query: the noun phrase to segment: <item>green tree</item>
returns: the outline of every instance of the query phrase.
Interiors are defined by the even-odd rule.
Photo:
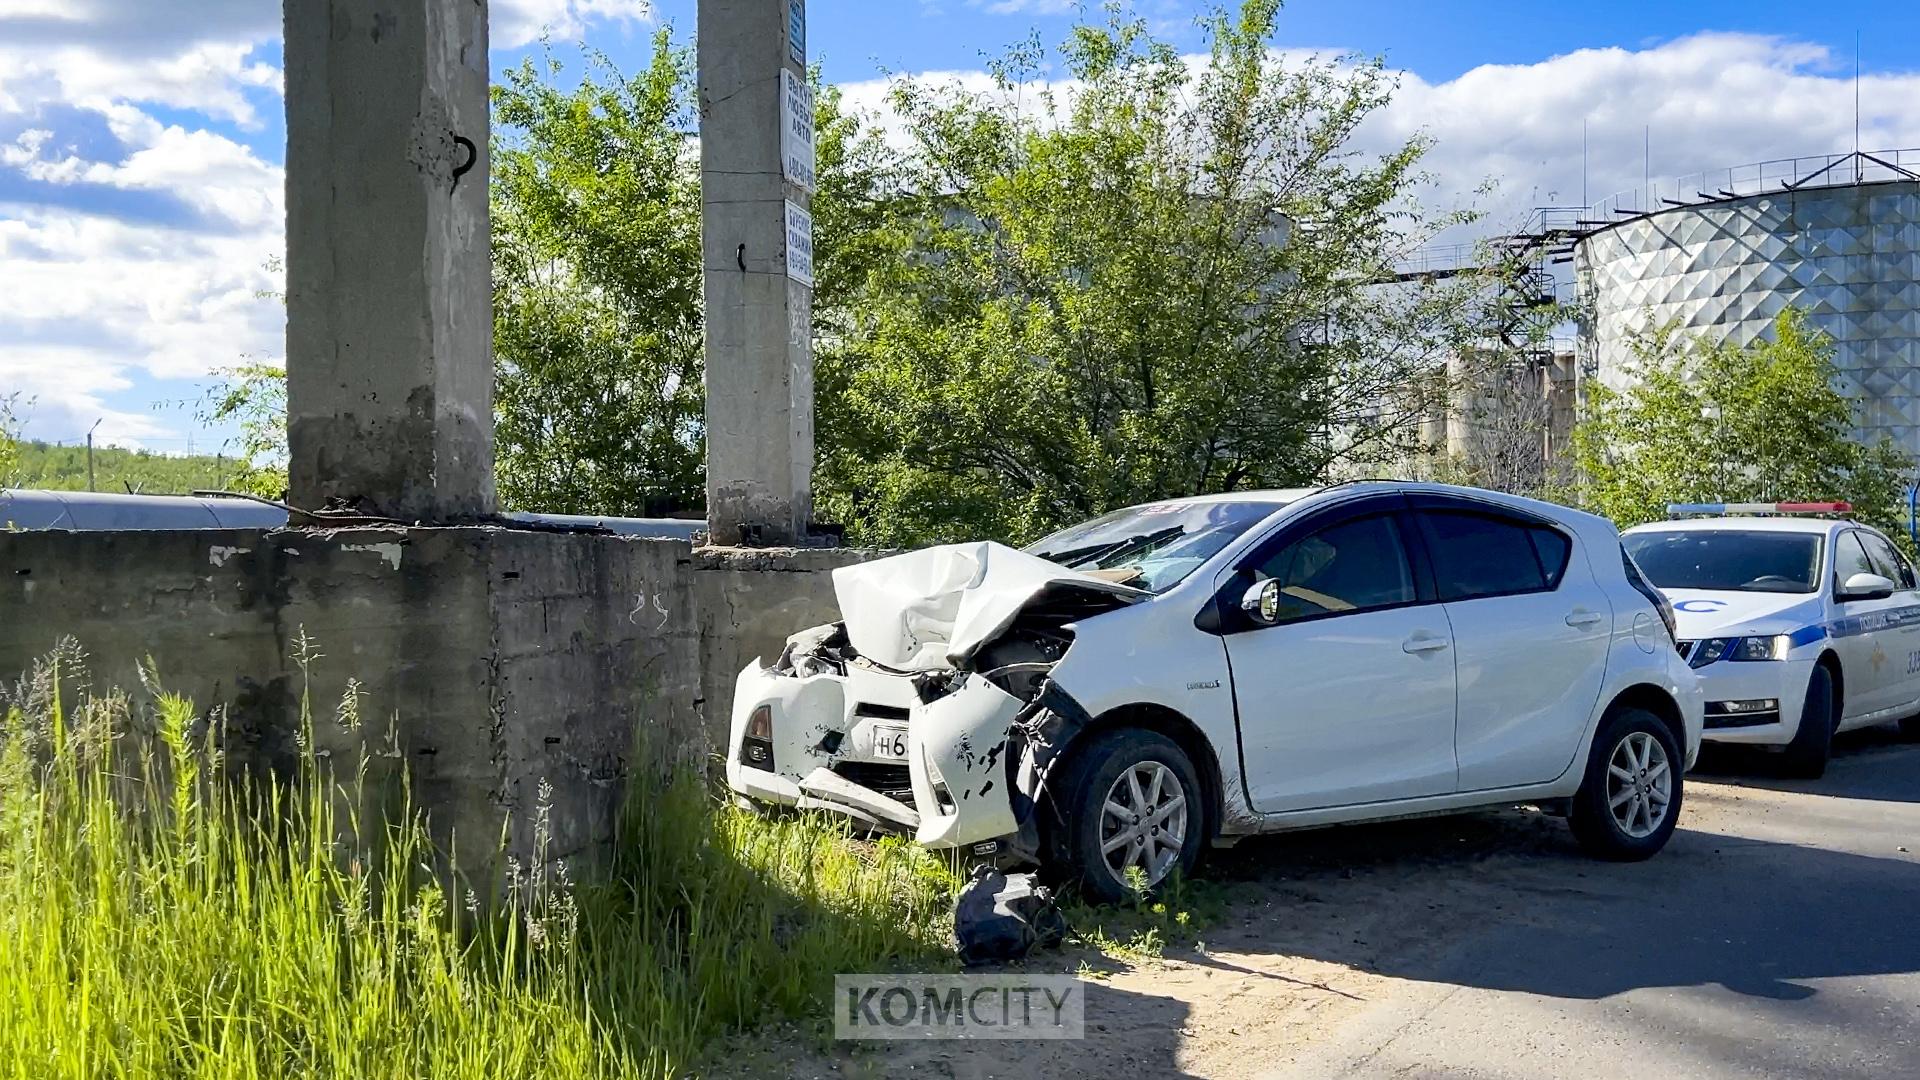
[[[226,489],[277,499],[284,498],[287,490],[287,409],[285,369],[260,362],[250,362],[216,372],[221,379],[204,394],[195,415],[204,424],[235,424],[239,431],[236,458],[223,478]]]
[[[1571,443],[1575,469],[1573,497],[1581,505],[1614,520],[1622,528],[1662,518],[1669,502],[1847,500],[1862,519],[1904,538],[1903,492],[1915,462],[1887,439],[1865,445],[1853,439],[1857,405],[1833,388],[1832,344],[1795,309],[1787,309],[1776,319],[1773,338],[1745,346],[1711,344],[1663,330],[1644,335],[1635,345],[1636,359],[1624,390],[1593,383]]]
[[[15,410],[18,397],[17,393],[0,396],[0,487],[8,487],[17,485],[20,468],[20,448]]]
[[[509,507],[565,512],[650,514],[699,509],[704,503],[704,390],[700,196],[693,54],[662,28],[646,68],[628,78],[603,56],[594,56],[582,81],[570,90],[554,85],[561,65],[524,63],[494,89],[495,116],[501,129],[492,157],[497,461],[502,502]],[[886,155],[877,132],[841,112],[838,92],[817,93],[817,191],[812,201],[817,249],[815,320],[821,332],[831,332],[843,286],[875,252],[872,235]]]
[[[700,213],[691,53],[660,30],[646,68],[626,78],[604,57],[594,56],[581,83],[567,90],[551,82],[563,69],[550,57],[542,70],[529,59],[492,91],[498,131],[492,156],[495,389],[498,484],[504,506],[558,512],[653,514],[699,507],[703,494]]]
[[[1075,27],[1059,50],[1066,80],[1036,83],[1047,56],[1032,42],[993,64],[990,90],[905,78],[890,93],[905,144],[892,168],[875,170],[877,219],[817,341],[820,462],[815,482],[821,508],[861,542],[891,544],[989,536],[1019,540],[1119,505],[1170,496],[1323,480],[1401,455],[1424,414],[1431,370],[1468,333],[1469,285],[1449,280],[1392,283],[1401,257],[1465,215],[1424,213],[1416,202],[1423,137],[1371,156],[1355,148],[1355,130],[1390,99],[1395,83],[1379,63],[1344,58],[1288,61],[1273,49],[1277,0],[1251,0],[1209,16],[1210,54],[1194,65],[1121,9]]]
[[[97,491],[118,493],[175,494],[226,486],[236,467],[236,461],[216,455],[183,455],[101,446],[94,450],[94,475]],[[31,440],[17,440],[12,443],[13,466],[0,465],[0,485],[45,490],[86,491],[89,485],[88,460],[85,445],[60,445]],[[0,457],[9,451],[0,446]]]

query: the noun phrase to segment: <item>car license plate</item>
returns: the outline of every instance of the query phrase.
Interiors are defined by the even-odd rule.
[[[907,755],[907,727],[900,725],[874,724],[869,727],[870,747],[873,758],[904,759]]]

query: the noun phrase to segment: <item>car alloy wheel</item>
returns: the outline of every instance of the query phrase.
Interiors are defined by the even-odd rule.
[[[1665,748],[1657,738],[1645,731],[1634,731],[1626,735],[1616,746],[1607,764],[1607,804],[1616,825],[1624,835],[1636,839],[1651,836],[1665,820],[1671,803],[1673,775]]]
[[[1186,840],[1189,819],[1186,792],[1174,771],[1160,761],[1146,760],[1122,771],[1110,787],[1102,806],[1099,834],[1101,855],[1117,881],[1126,882],[1128,867],[1137,867],[1144,876],[1144,886],[1157,885],[1179,861]]]

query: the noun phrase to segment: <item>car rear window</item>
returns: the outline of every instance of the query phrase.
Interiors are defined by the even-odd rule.
[[[1816,592],[1821,562],[1822,536],[1810,533],[1725,529],[1635,531],[1622,537],[1623,545],[1643,574],[1659,588],[1794,593]]]
[[[1564,571],[1571,542],[1554,530],[1529,526],[1484,514],[1435,510],[1419,514],[1441,600],[1452,601],[1542,591],[1555,587]]]
[[[1571,540],[1556,530],[1545,527],[1533,527],[1528,530],[1546,580],[1547,589],[1556,588],[1564,575],[1571,549]]]

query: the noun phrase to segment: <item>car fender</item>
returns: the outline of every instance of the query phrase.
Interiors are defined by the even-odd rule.
[[[1012,721],[1026,704],[978,675],[969,675],[956,689],[932,701],[913,706],[908,727],[908,766],[916,804],[929,810],[921,815],[915,840],[931,847],[953,847],[993,839],[1014,832],[1017,824],[1013,808],[1008,764]],[[936,798],[935,784],[943,785],[947,799]]]
[[[1075,640],[1049,675],[1053,683],[1091,717],[1100,717],[1131,707],[1151,704],[1185,717],[1208,743],[1219,768],[1222,833],[1256,832],[1259,820],[1247,800],[1239,746],[1232,680],[1223,640],[1195,629],[1184,605],[1171,604],[1171,593],[1152,602],[1113,611],[1072,625]]]
[[[1664,628],[1655,628],[1659,640],[1651,654],[1642,647],[1634,622],[1635,611],[1628,609],[1617,619],[1604,682],[1576,754],[1557,782],[1567,796],[1578,789],[1601,722],[1620,698],[1639,687],[1650,687],[1668,696],[1678,708],[1682,723],[1680,737],[1686,769],[1691,769],[1697,760],[1704,727],[1704,695],[1698,678],[1665,638]]]

